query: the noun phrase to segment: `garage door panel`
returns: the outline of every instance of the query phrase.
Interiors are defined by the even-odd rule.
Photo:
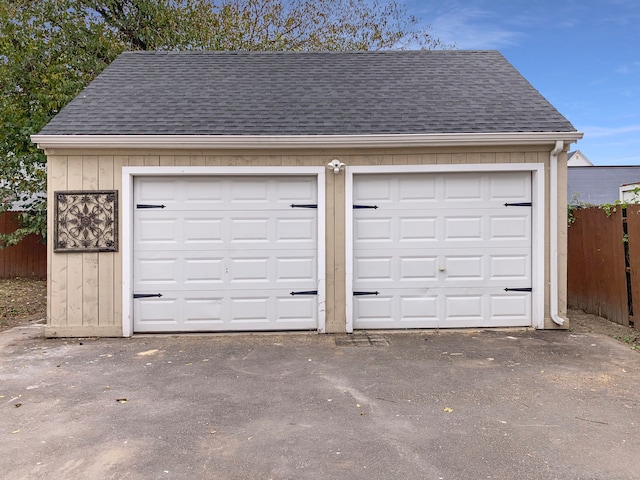
[[[279,285],[290,282],[295,282],[296,285],[304,284],[311,287],[317,276],[317,259],[314,252],[309,252],[308,256],[303,256],[299,254],[295,254],[291,253],[292,256],[284,258],[283,256],[276,257],[276,271],[275,275],[277,284]]]
[[[162,298],[138,299],[135,303],[134,313],[136,320],[136,331],[142,332],[204,331],[216,324],[222,326],[224,322],[222,316],[225,310],[225,299],[220,296],[213,296],[207,291],[193,290],[186,295],[182,292],[165,291]]]
[[[298,218],[293,218],[289,217],[276,219],[275,230],[275,242],[280,243],[287,243],[289,248],[303,248],[300,244],[314,244],[316,240],[317,234],[316,230],[317,226],[316,218],[307,216]]]
[[[281,208],[287,209],[292,204],[315,204],[317,200],[317,183],[315,178],[302,179],[299,177],[285,177],[281,178],[273,179],[273,183],[271,186],[273,202]]]
[[[436,182],[435,178],[419,175],[415,176],[409,175],[403,177],[383,175],[371,175],[366,178],[360,176],[360,181],[354,185],[353,196],[355,204],[363,204],[376,205],[380,208],[394,209],[399,201],[410,208],[423,208],[437,202],[436,191]]]
[[[531,180],[530,176],[521,172],[502,172],[498,175],[493,175],[489,177],[489,201],[510,203],[531,202]]]
[[[151,248],[155,247],[164,249],[171,245],[175,245],[179,243],[181,239],[181,222],[175,217],[170,217],[164,216],[155,218],[148,216],[145,218],[137,218],[134,227],[134,235],[138,248]]]
[[[137,211],[134,226],[134,239],[137,251],[177,249],[204,250],[226,250],[234,248],[245,248],[249,245],[259,248],[278,249],[285,243],[287,249],[315,249],[317,241],[317,214],[314,208],[304,211],[292,209],[282,212],[268,210],[260,212],[228,212],[226,216],[218,212],[211,212],[206,216],[201,212],[169,212],[153,210]]]
[[[424,256],[417,250],[413,255],[409,251],[406,256],[380,255],[373,253],[361,255],[354,260],[354,278],[358,279],[354,283],[354,291],[363,288],[368,288],[372,285],[381,288],[391,285],[402,284],[409,288],[413,282],[419,285],[428,285],[424,282],[437,282],[438,256]]]
[[[435,288],[426,291],[415,289],[381,290],[377,296],[354,296],[354,328],[362,329],[377,328],[381,329],[398,328],[450,328],[516,326],[529,326],[531,322],[531,294],[527,292],[504,292],[499,289],[460,289],[456,290]]]
[[[212,324],[222,325],[224,323],[222,318],[224,311],[224,298],[220,297],[211,297],[209,293],[204,293],[201,297],[192,294],[183,298],[182,302],[183,306],[182,314],[184,315],[184,323],[189,329],[198,330]]]
[[[226,260],[224,256],[217,256],[206,253],[191,252],[185,257],[185,252],[141,252],[136,255],[134,266],[134,277],[136,281],[136,292],[141,293],[150,293],[159,289],[180,289],[189,290],[195,285],[206,285],[219,288],[225,281],[225,266]]]
[[[317,198],[317,180],[313,177],[279,177],[249,176],[243,177],[231,176],[209,177],[211,176],[193,177],[147,177],[135,184],[135,198],[136,204],[164,205],[166,211],[179,210],[192,211],[196,210],[211,211],[219,210],[226,211],[230,208],[238,210],[251,211],[276,208],[280,210],[290,209],[290,203],[314,204]]]
[[[521,286],[528,286],[531,278],[531,258],[529,252],[521,253],[506,254],[502,253],[491,255],[489,259],[489,279],[498,282],[507,282],[511,285],[517,281],[522,282]]]
[[[530,243],[531,233],[531,222],[530,215],[526,214],[520,215],[492,215],[488,217],[489,225],[489,230],[488,239],[493,242],[508,242],[511,244],[515,241]]]
[[[135,187],[135,196],[136,204],[157,205],[164,205],[167,207],[174,205],[178,202],[180,196],[178,192],[182,186],[172,178],[158,177],[156,178],[146,178],[144,183],[136,182]]]
[[[182,251],[178,252],[139,252],[134,263],[134,276],[136,280],[136,292],[141,293],[150,293],[165,289],[188,291],[196,286],[231,290],[261,288],[273,288],[293,290],[312,290],[316,289],[317,267],[316,251],[293,251],[277,254],[272,251],[262,252],[229,252],[219,256],[211,255],[207,252]]]
[[[227,288],[235,290],[242,289],[264,288],[300,290],[312,290],[316,288],[317,268],[317,258],[315,250],[293,250],[285,252],[269,251],[247,251],[237,250],[229,252],[225,265],[226,269],[225,275],[229,283]]]
[[[259,244],[261,243],[268,244],[270,240],[269,222],[269,218],[261,218],[254,216],[251,218],[242,218],[236,217],[229,219],[229,230],[230,234],[229,243],[239,245],[248,243],[253,244]]]
[[[134,292],[138,294],[162,294],[160,298],[135,298],[134,303],[134,331],[198,331],[298,329],[318,329],[318,295],[291,295],[292,292],[313,292],[317,289],[318,265],[318,210],[314,208],[292,208],[291,204],[315,205],[317,198],[317,177],[201,177],[161,178],[145,177],[137,178],[134,183],[134,204],[165,205],[165,208],[136,208],[134,212]]]
[[[461,201],[467,202],[474,201],[481,201],[486,199],[485,192],[485,181],[482,176],[465,174],[461,174],[452,175],[444,175],[440,177],[443,183],[442,194],[442,200],[447,203],[451,203]]]
[[[232,294],[217,295],[209,291],[192,290],[186,293],[182,291],[166,292],[162,298],[136,299],[134,313],[136,320],[136,332],[210,331],[214,329],[232,331],[268,330],[279,329],[317,329],[318,322],[317,313],[317,302],[315,296],[291,296],[285,293],[281,294],[267,291],[243,292]]]
[[[471,324],[480,324],[486,312],[483,303],[484,297],[481,292],[473,293],[460,291],[459,293],[443,293],[444,301],[444,323],[452,321],[462,321]]]
[[[186,244],[190,245],[189,248],[200,248],[204,249],[224,247],[225,239],[222,233],[224,226],[222,217],[209,216],[205,217],[200,213],[196,212],[176,214],[179,212],[167,212],[155,210],[146,210],[142,212],[138,210],[135,215],[134,228],[134,240],[137,251],[152,250],[184,249]]]
[[[509,321],[518,321],[520,325],[530,325],[531,305],[530,293],[501,293],[499,294],[494,294],[489,297],[491,317],[491,321],[498,322],[502,320]]]
[[[484,259],[483,255],[475,254],[467,255],[448,255],[444,257],[444,264],[446,269],[443,273],[443,281],[448,281],[453,282],[484,281],[486,273],[484,266]]]
[[[315,248],[317,233],[317,216],[314,210],[306,211],[292,209],[282,212],[271,210],[255,213],[233,212],[233,218],[228,219],[229,225],[228,231],[227,248],[237,247],[242,248],[248,243],[256,244],[256,248],[264,248],[268,246],[274,248],[281,248],[279,244],[287,244],[286,248],[304,249]]]
[[[317,328],[317,316],[315,312],[317,311],[317,303],[315,297],[311,295],[302,295],[298,296],[278,296],[274,298],[276,313],[275,318],[278,325],[282,328],[287,329],[287,324],[298,323],[302,322],[306,323],[308,329]]]
[[[483,215],[478,215],[476,216],[444,216],[444,242],[461,241],[474,241],[483,240],[484,235],[483,228]]]
[[[427,249],[460,248],[469,248],[470,244],[481,247],[501,246],[531,248],[531,224],[530,209],[520,214],[514,214],[506,206],[499,209],[489,209],[481,210],[476,214],[462,213],[458,210],[442,208],[437,211],[424,212],[420,216],[400,210],[393,214],[387,211],[354,211],[354,228],[353,232],[354,250],[380,249],[401,249],[418,247]]]
[[[134,266],[134,274],[136,281],[138,287],[145,287],[157,288],[159,286],[167,287],[176,285],[178,280],[182,276],[180,260],[174,256],[164,254],[162,255],[153,255],[137,256]],[[137,287],[137,292],[142,290]]]
[[[197,285],[201,286],[204,285],[219,286],[225,282],[225,258],[206,255],[201,255],[197,257],[191,256],[184,259],[182,279],[186,289],[190,289]]]
[[[178,324],[178,320],[181,316],[183,300],[174,295],[168,294],[160,298],[138,298],[134,303],[134,315],[138,331],[166,331],[175,330]]]
[[[378,245],[382,243],[389,244],[394,243],[394,233],[395,231],[392,218],[381,216],[367,218],[362,215],[354,219],[354,238],[356,242],[368,245]]]
[[[388,325],[398,318],[397,299],[392,295],[380,295],[376,296],[356,296],[353,301],[354,317],[358,321],[354,323],[354,328],[392,328]]]
[[[353,260],[354,272],[353,289],[360,290],[392,288],[399,285],[405,288],[430,288],[439,286],[470,287],[481,285],[520,288],[530,287],[531,281],[531,258],[530,251],[520,248],[488,248],[476,253],[465,254],[459,249],[442,249],[440,255],[429,255],[435,250],[406,249],[397,254],[388,251],[384,254],[374,251],[361,251]]]
[[[427,242],[432,248],[437,248],[439,240],[437,236],[442,222],[435,217],[413,216],[406,216],[402,218],[395,218],[386,212],[375,213],[358,211],[357,215],[354,214],[354,225],[353,236],[355,249],[405,248],[418,245],[423,247]]]
[[[255,294],[241,293],[231,295],[229,299],[230,307],[230,319],[228,324],[231,329],[248,330],[291,329],[317,329],[317,304],[315,296],[292,296],[257,290]]]
[[[182,229],[181,236],[182,244],[190,245],[193,244],[201,244],[205,246],[212,244],[222,245],[224,241],[223,234],[224,222],[224,218],[216,218],[197,216],[191,216],[182,219]]]
[[[440,174],[423,173],[401,174],[379,174],[359,175],[353,189],[354,204],[374,204],[383,209],[415,209],[434,208],[435,203],[442,207],[466,210],[475,206],[479,202],[486,206],[492,205],[496,207],[509,203],[527,202],[531,201],[531,184],[529,172],[510,172],[462,173]]]

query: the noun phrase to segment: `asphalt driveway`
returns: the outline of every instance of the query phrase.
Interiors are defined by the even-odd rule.
[[[640,479],[640,354],[604,336],[554,331],[497,331],[377,333],[346,335],[289,334],[134,337],[130,339],[44,340],[39,327],[23,327],[0,334],[0,473],[6,479],[446,479]]]

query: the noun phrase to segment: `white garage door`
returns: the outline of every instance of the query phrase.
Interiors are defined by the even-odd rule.
[[[230,331],[311,329],[318,329],[317,270],[317,177],[210,177],[137,177],[134,182],[134,332]]]
[[[532,324],[531,307],[531,172],[475,172],[466,173],[356,174],[353,178],[354,209],[353,214],[353,328],[432,328],[455,327],[528,326]]]

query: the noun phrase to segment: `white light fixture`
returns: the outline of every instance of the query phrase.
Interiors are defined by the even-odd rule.
[[[327,164],[327,168],[329,169],[333,169],[333,174],[337,174],[342,170],[344,169],[346,165],[342,162],[337,159],[333,160]]]

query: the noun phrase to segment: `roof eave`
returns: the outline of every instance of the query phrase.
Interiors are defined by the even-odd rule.
[[[477,146],[538,145],[555,143],[557,140],[572,143],[582,138],[584,133],[573,131],[568,132],[516,132],[492,133],[401,134],[343,135],[45,135],[39,134],[30,136],[40,149],[71,148],[148,149],[152,148],[167,149],[290,149],[323,148],[391,148],[414,147]]]

